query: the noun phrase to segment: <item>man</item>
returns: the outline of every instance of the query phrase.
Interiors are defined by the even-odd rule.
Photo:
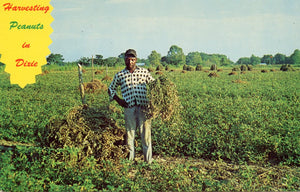
[[[126,68],[119,72],[115,75],[113,80],[109,87],[108,92],[111,101],[116,100],[118,104],[124,108],[125,126],[127,133],[127,144],[129,151],[129,160],[133,160],[135,156],[134,142],[136,129],[138,128],[140,131],[142,143],[144,158],[145,162],[152,163],[152,155],[151,132],[151,121],[146,117],[145,108],[148,104],[146,84],[154,80],[150,73],[146,69],[136,66],[137,56],[136,51],[132,49],[128,49],[125,53],[125,60]],[[116,94],[118,86],[120,86],[123,99],[122,99]]]

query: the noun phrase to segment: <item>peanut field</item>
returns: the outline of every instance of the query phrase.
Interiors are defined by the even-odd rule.
[[[256,67],[251,71],[229,75],[231,68],[225,68],[217,72],[215,76],[208,76],[213,71],[187,71],[183,73],[179,68],[159,73],[151,72],[155,79],[162,74],[176,85],[179,102],[179,115],[164,122],[158,115],[152,122],[152,139],[154,162],[150,165],[143,162],[140,141],[137,135],[137,157],[134,163],[125,159],[115,160],[99,160],[93,155],[82,157],[81,148],[73,146],[50,147],[49,142],[49,123],[58,120],[63,121],[74,108],[82,105],[77,68],[55,69],[45,67],[43,74],[36,76],[36,83],[27,86],[23,89],[9,83],[9,74],[0,71],[0,168],[0,191],[219,191],[295,191],[300,190],[300,70],[282,72],[279,66],[272,66],[272,72],[268,66],[263,73],[261,67]],[[101,81],[104,85],[101,89],[93,88],[86,91],[85,97],[87,106],[104,111],[106,116],[122,128],[124,127],[123,110],[116,102],[110,102],[105,87],[109,86],[111,79],[120,68],[99,69],[99,73],[92,75],[96,70],[87,67],[83,77],[84,82],[92,82],[93,78]]]

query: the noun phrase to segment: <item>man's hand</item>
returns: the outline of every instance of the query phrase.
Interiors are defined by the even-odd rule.
[[[123,108],[127,108],[128,107],[128,103],[123,99],[119,98],[116,94],[114,97],[114,98],[120,106],[125,107]]]

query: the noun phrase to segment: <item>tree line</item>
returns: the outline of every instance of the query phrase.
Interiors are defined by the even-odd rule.
[[[172,45],[168,51],[167,55],[163,56],[154,49],[146,59],[138,58],[138,63],[143,63],[147,66],[160,66],[158,65],[166,66],[170,65],[177,66],[187,65],[194,66],[200,65],[205,66],[210,66],[215,64],[219,66],[226,66],[234,64],[238,64],[255,65],[262,63],[269,64],[300,64],[300,50],[297,49],[289,56],[280,53],[274,54],[276,55],[267,54],[262,57],[251,55],[251,57],[242,57],[235,63],[229,59],[226,55],[218,54],[209,54],[201,52],[189,52],[186,56],[180,47],[176,45]],[[120,66],[124,65],[124,53],[122,53],[116,57],[110,57],[104,59],[102,55],[98,54],[93,58],[89,57],[82,57],[78,60],[73,62],[64,62],[63,55],[59,54],[51,53],[47,58],[47,65],[60,65],[58,66],[72,65],[75,63],[80,63],[85,66],[90,66],[93,59],[94,65],[103,66]],[[5,64],[0,62],[0,66]],[[0,56],[1,59],[1,53]]]
[[[229,59],[226,55],[218,54],[209,54],[197,51],[193,52],[189,52],[186,56],[180,47],[176,45],[172,45],[168,51],[167,55],[163,56],[154,49],[146,59],[138,58],[138,63],[143,63],[147,66],[160,66],[158,65],[166,66],[170,65],[177,66],[187,65],[194,66],[201,65],[206,66],[210,66],[214,64],[221,66],[226,66],[234,64],[238,64],[255,65],[262,63],[269,64],[295,64],[300,63],[300,50],[297,49],[289,56],[279,53],[275,55],[267,54],[260,58],[260,57],[253,55],[250,57],[245,57],[239,58],[237,62],[235,63]],[[107,66],[111,67],[116,66],[120,66],[124,65],[124,57],[125,53],[122,53],[116,57],[112,57],[104,58],[102,55],[98,54],[93,58],[89,57],[82,57],[75,63],[80,63],[85,66],[90,66],[93,60],[93,65],[103,66]],[[54,64],[59,65],[63,65],[72,64],[75,62],[64,62],[63,55],[51,53],[47,58],[47,64],[50,65]]]
[[[269,54],[265,55],[262,57],[261,58],[254,55],[251,55],[251,57],[243,57],[239,59],[236,63],[238,64],[255,65],[262,63],[268,64],[299,64],[300,62],[300,50],[298,49],[297,49],[289,56],[283,55],[285,54],[278,53],[274,55]]]
[[[138,63],[142,63],[148,66],[156,66],[160,65],[164,66],[171,65],[175,66],[188,65],[195,66],[200,65],[209,66],[213,64],[218,64],[216,65],[224,66],[234,64],[234,62],[229,59],[226,55],[218,54],[209,54],[201,52],[191,52],[185,55],[183,51],[180,47],[176,45],[172,45],[169,50],[166,56],[162,56],[161,54],[154,50],[150,54],[146,59],[138,58]],[[124,57],[125,53],[122,53],[116,57],[103,58],[103,56],[99,54],[95,55],[93,58],[89,57],[82,57],[75,63],[80,63],[85,66],[90,66],[93,60],[94,65],[113,67],[111,66],[119,66],[124,65]],[[54,64],[63,66],[64,65],[70,64],[70,62],[64,62],[63,55],[51,53],[47,58],[47,64],[52,65]]]

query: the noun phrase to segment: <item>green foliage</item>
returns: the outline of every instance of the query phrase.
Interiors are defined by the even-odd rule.
[[[154,72],[154,69],[152,68],[148,68],[149,73],[150,72]]]
[[[180,134],[185,136],[181,138],[182,149],[187,155],[200,157],[229,159],[231,161],[261,162],[267,160],[274,160],[278,162],[282,162],[300,164],[296,157],[299,153],[294,138],[299,137],[299,121],[296,120],[299,112],[297,100],[299,100],[299,94],[297,90],[299,79],[296,75],[289,76],[282,74],[265,74],[262,76],[247,74],[244,76],[250,85],[240,85],[232,86],[223,75],[217,80],[208,80],[194,77],[194,81],[183,81],[184,77],[180,78],[181,86],[179,91],[181,100],[184,110],[182,117],[185,121],[185,125]],[[291,144],[291,149],[285,148],[287,154],[291,154],[292,150],[293,155],[284,157],[283,153],[278,151],[277,146],[281,146],[283,140],[279,140],[275,141],[269,138],[279,137],[279,131]],[[296,137],[291,137],[285,134],[283,134],[287,131]],[[202,85],[197,89],[194,88],[198,86],[200,81]],[[273,77],[279,82],[274,84]],[[193,98],[192,104],[188,99]],[[282,87],[282,83],[289,86]],[[228,76],[229,79],[235,78]]]
[[[247,64],[245,65],[251,64],[250,58],[246,57],[244,57],[240,58],[237,62],[237,64]]]
[[[5,68],[5,65],[0,62],[0,72],[3,72]]]
[[[220,65],[223,66],[227,66],[233,63],[233,62],[229,60],[226,56],[222,56],[220,61]]]
[[[77,62],[82,65],[85,66],[91,66],[91,60],[93,59],[86,57],[81,57]]]
[[[212,66],[210,65],[215,64],[225,66],[232,64],[233,62],[228,59],[227,56],[220,54],[208,54],[201,52],[200,54],[202,59],[202,63],[206,66]]]
[[[99,65],[100,66],[104,65],[103,58],[103,56],[98,54],[97,54],[95,58],[93,60],[94,65]]]
[[[272,64],[274,64],[274,60],[272,55],[268,54],[269,55],[264,55],[261,59],[261,63]]]
[[[1,169],[0,173],[0,189],[6,191],[96,191],[100,189],[106,188],[110,176],[112,176],[111,171],[115,170],[110,163],[103,162],[103,169],[98,169],[100,168],[96,163],[95,159],[91,158],[87,159],[85,164],[79,167],[74,161],[76,158],[76,150],[72,149],[63,149],[57,150],[46,148],[31,147],[31,148],[18,147],[13,152],[9,151],[0,156],[1,161],[0,165]]]
[[[148,57],[148,58],[150,65],[154,66],[161,65],[161,54],[157,53],[154,49],[149,56]]]
[[[251,55],[250,59],[250,63],[247,64],[255,65],[260,64],[261,60],[261,58],[254,55]]]
[[[159,65],[156,67],[156,71],[163,71],[164,69],[165,68],[161,65]]]
[[[107,57],[109,58],[105,58],[103,61],[103,65],[106,66],[110,67],[121,66],[125,66],[125,62],[123,58],[117,57],[119,58],[115,57]]]
[[[290,57],[291,64],[299,64],[300,62],[300,50],[298,49],[296,49]]]
[[[151,118],[156,118],[159,116],[162,120],[167,121],[168,121],[172,118],[177,118],[179,113],[178,114],[180,104],[179,101],[177,94],[178,94],[176,87],[176,85],[165,76],[160,76],[155,79],[155,80],[148,84],[148,86],[147,95],[149,99],[148,114],[149,114]]]
[[[240,71],[240,68],[239,67],[235,67],[231,70],[234,71]]]
[[[256,65],[261,63],[261,58],[254,55],[253,56],[252,54],[250,58],[246,57],[239,58],[239,61],[238,59],[237,64],[246,65]]]
[[[60,66],[64,65],[63,59],[64,61],[63,55],[59,54],[56,54],[52,53],[46,58],[47,60],[47,64],[50,65],[55,64]]]
[[[69,163],[68,158],[75,152],[71,149],[57,150],[42,148],[18,148],[13,151],[4,152],[0,157],[0,189],[4,191],[245,191],[292,191],[299,190],[299,168],[290,169],[285,166],[276,166],[272,167],[268,165],[262,166],[228,164],[221,160],[214,161],[194,160],[186,158],[169,158],[159,159],[151,165],[141,162],[134,164],[122,159],[121,164],[117,165],[107,161],[103,162],[103,166],[98,166],[93,158],[88,158],[86,164],[80,167]],[[58,160],[55,156],[65,156],[65,161]]]
[[[201,54],[198,52],[190,52],[186,57],[186,63],[187,65],[196,66],[197,64],[201,64],[202,62]]]
[[[287,56],[279,53],[277,53],[274,57],[276,65],[277,64],[283,64],[287,63],[287,58],[286,60]]]
[[[186,57],[183,52],[182,48],[181,48],[176,45],[172,45],[170,48],[166,57],[166,61],[168,64],[175,65],[177,66],[186,64]]]
[[[246,57],[244,57],[240,58],[237,62],[237,64],[256,65],[261,63],[272,64],[283,64],[291,62],[289,58],[282,54],[278,53],[273,57],[274,56],[270,55],[271,54],[265,55],[261,58],[256,56],[252,54],[250,58]]]
[[[42,71],[45,71],[46,70],[50,72],[53,71],[78,71],[78,63],[76,62],[66,62],[62,65],[64,66],[54,65],[43,65],[42,67]]]
[[[17,85],[11,85],[9,79],[9,75],[5,73],[1,73],[0,80],[1,83],[0,88],[2,98],[0,104],[0,139],[4,139],[23,142],[30,142],[34,143],[40,141],[43,137],[42,133],[52,117],[55,116],[63,116],[66,111],[75,105],[79,105],[78,84],[78,80],[77,71],[70,73],[63,72],[55,73],[50,73],[46,76],[37,76],[36,83],[31,85],[27,85],[24,89],[20,89]]]

